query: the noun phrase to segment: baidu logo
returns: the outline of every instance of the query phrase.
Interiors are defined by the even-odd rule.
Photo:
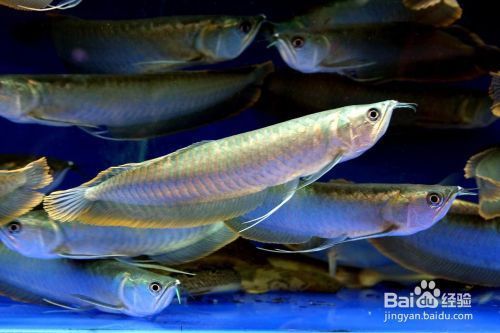
[[[384,293],[384,308],[430,308],[434,309],[440,306],[452,308],[471,307],[471,295],[468,293],[442,293],[434,281],[429,281],[423,280],[414,289],[414,291],[407,296],[402,296],[395,293]]]

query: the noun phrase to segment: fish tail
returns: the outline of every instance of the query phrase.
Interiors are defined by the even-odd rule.
[[[62,191],[56,191],[45,197],[43,204],[45,210],[48,214],[50,218],[63,222],[74,221],[87,212],[92,206],[93,202],[85,197],[86,192],[88,188],[87,186],[81,186],[75,188]]]
[[[474,155],[468,160],[464,169],[464,174],[467,179],[471,178],[475,178],[476,174],[476,171],[478,164],[483,158],[496,149],[497,148],[491,148]]]
[[[50,173],[50,169],[48,165],[45,157],[44,157],[30,163],[19,171],[25,172],[26,180],[25,187],[32,189],[40,189],[50,184],[53,179]]]
[[[34,190],[40,189],[50,184],[52,180],[46,158],[41,158],[14,172],[24,174],[25,178],[24,184],[2,199],[0,203],[0,224],[5,223],[27,212],[40,203],[43,198],[43,194]]]
[[[491,73],[492,79],[489,91],[490,96],[493,100],[493,104],[491,109],[493,114],[497,117],[500,117],[500,71],[499,71],[495,73]]]

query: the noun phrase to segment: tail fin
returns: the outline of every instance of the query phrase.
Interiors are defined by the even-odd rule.
[[[172,265],[179,264],[195,260],[206,256],[216,251],[237,239],[239,235],[226,226],[224,223],[220,222],[212,227],[209,234],[197,242],[161,255],[155,256],[151,256],[151,259],[160,263],[168,265]]]
[[[21,185],[5,195],[0,202],[0,224],[6,223],[19,216],[27,212],[39,204],[43,199],[43,194],[35,190],[41,189],[50,184],[52,180],[46,158],[41,158],[20,169],[11,171],[6,171],[7,174],[12,174],[13,177],[20,174],[24,175],[24,181]]]
[[[88,188],[84,185],[76,188],[60,191],[56,191],[45,197],[43,204],[45,210],[48,214],[50,218],[61,222],[74,221],[91,208],[92,203],[93,202],[85,198],[85,193]]]
[[[491,107],[492,112],[495,116],[500,117],[500,71],[495,73],[491,73],[492,77],[492,79],[489,91],[490,96],[493,100],[492,109]]]

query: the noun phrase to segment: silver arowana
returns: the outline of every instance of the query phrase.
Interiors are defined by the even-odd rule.
[[[44,211],[33,211],[11,222],[0,228],[0,238],[7,247],[25,256],[43,259],[68,258],[75,259],[89,259],[113,257],[136,257],[144,255],[150,256],[154,260],[169,265],[177,264],[195,260],[210,254],[235,240],[239,235],[230,229],[222,222],[191,228],[159,229],[144,229],[121,227],[105,227],[82,224],[77,222],[71,223],[62,223],[50,219]]]
[[[125,314],[130,316],[141,317],[154,315],[165,309],[176,295],[177,289],[179,283],[176,279],[131,266],[114,260],[84,261],[75,261],[64,259],[48,260],[36,259],[25,257],[0,245],[0,290],[2,294],[17,300],[33,303],[51,304],[74,310],[87,310],[96,309],[104,312]]]
[[[50,217],[63,222],[72,221],[100,225],[111,225],[148,228],[190,227],[232,219],[253,210],[264,202],[269,189],[280,186],[283,198],[272,197],[276,202],[273,209],[252,222],[257,223],[270,215],[290,199],[297,189],[312,183],[339,163],[357,157],[370,148],[382,137],[388,127],[393,110],[399,107],[415,107],[411,105],[390,100],[379,103],[347,107],[321,112],[249,132],[214,141],[199,143],[168,155],[140,163],[133,163],[111,168],[102,172],[94,179],[76,188],[55,192],[45,198],[44,206]]]
[[[183,71],[161,74],[127,75],[18,75],[0,76],[0,115],[16,123],[30,123],[54,126],[77,126],[89,133],[98,137],[116,139],[140,139],[168,134],[212,122],[232,115],[250,106],[258,100],[261,91],[260,86],[265,78],[273,69],[272,62],[240,69],[224,71]]]

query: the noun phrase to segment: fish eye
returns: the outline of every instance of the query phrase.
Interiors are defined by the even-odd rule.
[[[291,38],[291,43],[294,48],[299,49],[297,48],[302,48],[304,46],[305,42],[304,38],[299,36],[298,36]]]
[[[367,116],[370,121],[377,121],[380,117],[380,112],[379,110],[375,108],[368,109]]]
[[[434,192],[429,192],[426,199],[428,204],[432,207],[436,207],[440,206],[443,202],[443,197],[441,194]]]
[[[7,230],[10,234],[14,234],[19,233],[22,229],[22,227],[20,223],[16,221],[12,222],[7,225]]]
[[[151,292],[156,294],[159,293],[162,289],[162,285],[160,283],[156,282],[152,282],[149,286],[149,288]]]
[[[239,26],[239,30],[244,33],[247,34],[252,30],[252,23],[248,21],[243,21]]]

